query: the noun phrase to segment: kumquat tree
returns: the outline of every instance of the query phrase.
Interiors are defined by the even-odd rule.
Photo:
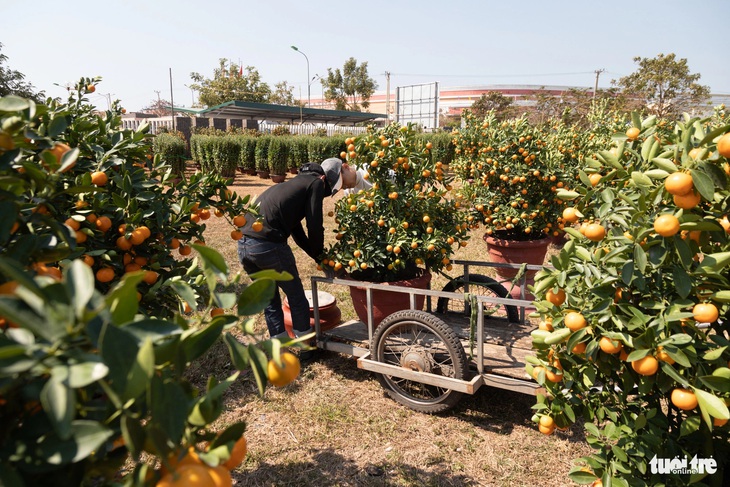
[[[224,257],[204,245],[204,221],[214,215],[229,219],[233,227],[242,225],[243,214],[255,212],[255,206],[227,190],[227,181],[213,175],[195,175],[173,184],[171,167],[152,152],[151,137],[144,126],[135,131],[121,129],[121,108],[116,104],[105,113],[95,113],[84,95],[93,91],[99,79],[83,78],[65,102],[50,100],[45,104],[10,96],[0,99],[0,485],[96,485],[114,483],[128,485],[231,485],[229,470],[236,467],[246,455],[245,422],[237,422],[215,432],[210,426],[223,412],[222,396],[240,371],[220,382],[213,378],[200,390],[185,377],[186,368],[223,337],[237,371],[251,369],[262,393],[268,381],[282,386],[299,374],[298,362],[279,352],[279,341],[263,341],[253,333],[253,320],[245,318],[261,311],[274,293],[276,279],[287,279],[284,275],[264,273],[237,296],[230,288],[240,277],[230,278]],[[131,458],[135,469],[120,479],[119,467]],[[235,328],[248,339],[244,344],[229,332]],[[232,239],[241,238],[237,228],[232,229]]]
[[[559,191],[557,196],[568,202],[570,240],[552,260],[553,269],[539,271],[534,288],[537,312],[543,322],[532,335],[536,356],[528,360],[527,370],[548,392],[538,398],[534,419],[543,433],[550,434],[583,418],[588,442],[596,451],[579,460],[569,476],[580,484],[632,486],[681,485],[726,485],[729,452],[730,354],[729,324],[730,310],[730,224],[727,217],[730,210],[730,126],[718,116],[703,120],[686,117],[676,124],[634,115],[626,133],[614,137],[614,144],[585,159],[579,183],[570,191]],[[670,467],[674,459],[685,462],[686,469]]]

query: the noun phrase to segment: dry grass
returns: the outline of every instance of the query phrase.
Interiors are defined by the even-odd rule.
[[[483,386],[474,396],[467,396],[456,409],[445,415],[431,416],[414,412],[386,397],[374,374],[357,369],[354,357],[327,352],[321,359],[307,367],[295,383],[283,389],[268,389],[263,398],[258,397],[251,375],[245,375],[227,392],[226,411],[220,420],[220,426],[241,419],[247,421],[248,459],[233,473],[235,485],[271,486],[275,485],[450,486],[465,485],[514,486],[571,485],[567,475],[572,459],[590,453],[579,428],[545,437],[531,421],[534,397]],[[230,225],[212,217],[207,223],[206,243],[223,254],[233,272],[240,271],[235,244],[230,238]],[[195,367],[201,379],[211,373],[221,378],[233,372],[225,347],[219,344]],[[254,176],[237,176],[232,189],[240,193],[259,194],[273,183]],[[477,229],[469,246],[459,250],[456,259],[484,260],[485,246]],[[299,270],[307,288],[310,276],[318,273],[315,262],[295,247]],[[347,290],[340,287],[328,290],[336,296],[344,319],[355,318]],[[333,219],[325,217],[328,239],[332,238]],[[439,275],[431,287],[439,290],[447,281]],[[334,198],[325,201],[325,214],[334,207]],[[264,318],[258,317],[258,328],[265,331]]]

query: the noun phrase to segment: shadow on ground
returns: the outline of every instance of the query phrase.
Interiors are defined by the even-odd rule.
[[[254,470],[231,472],[238,485],[255,486],[282,486],[286,485],[309,486],[383,486],[392,485],[395,478],[401,483],[405,480],[409,485],[448,486],[465,486],[480,485],[475,480],[465,475],[448,472],[429,471],[409,465],[383,463],[379,465],[371,464],[361,468],[355,462],[329,449],[323,450],[312,450],[310,459],[306,461],[298,461],[280,465],[264,462],[259,463]],[[280,479],[297,479],[296,483],[289,480],[283,481]]]

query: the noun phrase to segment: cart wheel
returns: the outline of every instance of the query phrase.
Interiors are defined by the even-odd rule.
[[[417,310],[405,310],[393,313],[384,319],[375,331],[370,349],[375,361],[410,369],[457,379],[465,379],[467,371],[467,360],[463,346],[451,327],[435,316],[426,312]],[[388,395],[405,406],[417,411],[427,413],[437,413],[445,411],[455,406],[464,394],[449,389],[382,374],[378,378]]]
[[[501,284],[495,280],[487,276],[475,274],[469,274],[469,292],[473,294],[505,298],[511,298],[508,290]],[[470,315],[470,305],[463,299],[451,299],[444,297],[440,297],[437,303],[437,312],[444,314],[453,313],[466,316]],[[516,306],[484,303],[485,316],[506,318],[511,323],[519,323],[519,313]],[[465,280],[463,275],[452,280],[444,286],[443,291],[448,292],[456,292],[463,291],[465,287]]]

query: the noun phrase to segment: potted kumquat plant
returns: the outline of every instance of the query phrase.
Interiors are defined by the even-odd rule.
[[[365,168],[372,188],[349,194],[337,201],[335,208],[337,242],[329,248],[321,265],[329,267],[354,279],[382,283],[388,282],[400,285],[412,285],[403,281],[416,279],[418,286],[425,288],[430,281],[430,272],[451,268],[451,256],[458,247],[466,245],[468,225],[464,213],[459,210],[459,203],[449,197],[451,187],[441,161],[434,161],[430,156],[431,144],[419,139],[414,125],[402,126],[392,124],[380,130],[370,126],[366,133],[356,138],[347,138],[347,163]],[[390,299],[405,297],[406,303],[399,304],[391,311],[376,312],[376,322],[397,309],[408,309],[407,294],[391,294]],[[364,298],[352,296],[361,320],[366,321]],[[358,289],[351,287],[359,297]]]

